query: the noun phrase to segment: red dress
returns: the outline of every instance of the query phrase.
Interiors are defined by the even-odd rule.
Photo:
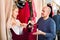
[[[26,2],[24,7],[21,9],[19,9],[17,19],[21,20],[19,21],[23,23],[28,23],[28,20],[30,16],[30,11],[28,2]]]
[[[16,33],[11,29],[10,28],[12,35],[12,39],[15,40],[36,40],[36,35],[32,35],[32,33],[37,31],[36,30],[37,27],[35,23],[34,27],[33,32],[29,32],[28,32],[27,28],[24,28],[23,30],[23,34],[21,35],[14,34]]]

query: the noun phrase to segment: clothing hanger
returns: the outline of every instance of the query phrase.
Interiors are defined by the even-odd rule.
[[[32,1],[30,0],[24,0],[30,2]]]
[[[16,0],[18,1],[13,0],[17,7],[19,8],[23,8],[25,5],[25,0]]]

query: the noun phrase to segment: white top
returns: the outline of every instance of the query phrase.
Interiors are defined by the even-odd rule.
[[[20,1],[24,1],[26,0],[22,0]]]
[[[18,26],[14,26],[13,28],[12,26],[13,31],[18,35],[21,35],[23,31],[23,28]]]
[[[16,22],[17,22],[15,26],[14,26],[9,27],[13,29],[12,30],[18,35],[21,35],[23,32],[23,27],[19,26],[20,24],[19,25],[19,20],[16,20]]]

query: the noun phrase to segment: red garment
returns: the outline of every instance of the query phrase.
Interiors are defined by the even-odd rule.
[[[34,2],[34,0],[32,0],[32,7],[33,13],[33,17],[36,17],[37,16],[36,12],[37,14]]]
[[[30,11],[28,2],[26,2],[24,7],[21,9],[19,9],[18,13],[19,13],[17,17],[18,20],[19,18],[20,22],[24,23],[28,23],[28,20],[30,16]]]
[[[22,40],[24,39],[21,39],[25,37],[23,35],[19,35],[15,34],[15,33],[11,28],[10,30],[12,34],[12,39],[15,40]]]
[[[52,11],[52,18],[54,15],[54,11]]]
[[[11,29],[10,28],[12,35],[12,39],[15,40],[36,40],[37,35],[36,37],[36,35],[31,35],[33,34],[31,33],[36,32],[37,27],[35,23],[34,27],[33,32],[29,32],[28,32],[27,28],[24,28],[23,33],[24,34],[20,35],[15,34],[15,32]]]
[[[33,32],[28,32],[27,28],[26,28],[22,31],[24,31],[23,35],[24,33],[23,37],[24,35],[24,40],[36,40],[37,36],[36,35],[32,35],[32,33],[37,31],[37,25],[35,23],[34,27]]]
[[[36,13],[36,8],[34,2],[34,0],[32,0],[32,5],[33,15],[32,19],[33,17],[34,22],[36,22],[37,12]]]
[[[37,25],[35,23],[34,27],[33,32],[32,31],[29,35],[29,39],[27,40],[36,40],[37,38],[37,36],[36,35],[32,35],[32,33],[37,31]]]

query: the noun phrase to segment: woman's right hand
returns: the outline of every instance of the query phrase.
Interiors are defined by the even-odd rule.
[[[27,26],[27,25],[28,24],[24,23],[19,24],[24,28],[28,27]]]

